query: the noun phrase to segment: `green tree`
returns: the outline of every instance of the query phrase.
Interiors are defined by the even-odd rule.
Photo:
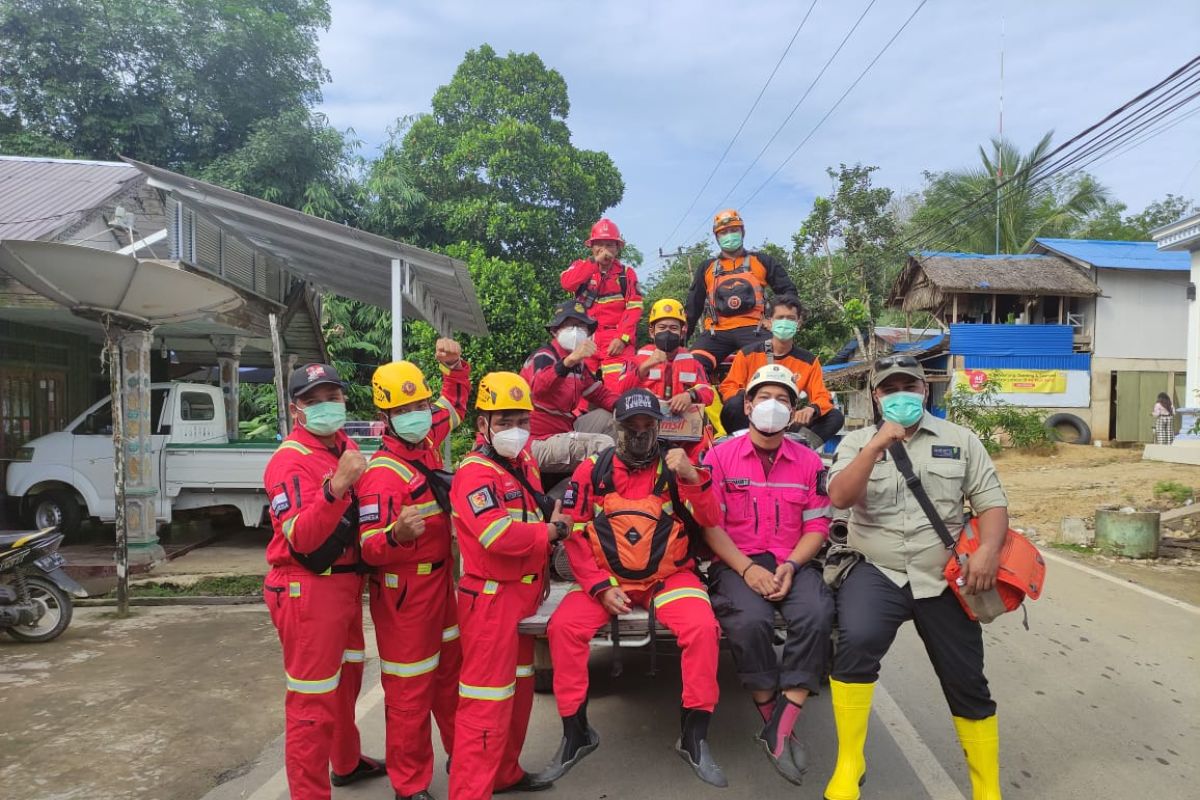
[[[307,107],[319,99],[319,86],[328,77],[318,58],[317,34],[328,27],[330,19],[327,0],[98,0],[6,0],[0,4],[0,113],[9,122],[0,125],[0,150],[38,155],[66,150],[80,157],[113,159],[122,154],[175,169],[197,168],[243,145],[259,120],[277,118],[287,110]]]
[[[927,173],[922,205],[913,215],[909,223],[909,232],[918,248],[983,253],[997,252],[997,194],[999,198],[999,253],[1024,253],[1038,236],[1067,236],[1108,201],[1108,190],[1086,173],[1063,176],[1039,182],[1035,166],[1051,151],[1051,133],[1047,133],[1028,153],[1022,154],[1010,140],[992,139],[991,149],[979,148],[980,166],[940,173]],[[955,213],[972,203],[968,211]],[[997,185],[1008,180],[997,193]]]
[[[1200,209],[1191,199],[1169,194],[1163,199],[1152,202],[1139,214],[1126,214],[1127,206],[1120,202],[1107,202],[1095,212],[1077,229],[1071,233],[1072,238],[1100,239],[1134,241],[1150,241],[1152,231],[1195,213]]]
[[[556,283],[558,272],[572,259],[591,224],[623,197],[624,187],[619,171],[606,153],[576,148],[571,142],[567,119],[569,108],[566,83],[559,72],[548,68],[536,54],[511,53],[501,58],[488,44],[468,52],[449,83],[439,88],[432,99],[432,113],[413,119],[406,129],[396,131],[381,160],[385,168],[403,171],[426,201],[408,217],[417,239],[425,244],[446,246],[464,241],[480,245],[490,255],[533,263],[542,282]]]

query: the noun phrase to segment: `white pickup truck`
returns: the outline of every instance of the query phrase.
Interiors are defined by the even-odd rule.
[[[262,524],[267,503],[261,479],[277,442],[229,441],[225,426],[224,401],[220,388],[206,384],[164,383],[151,385],[152,454],[155,460],[154,476],[157,483],[157,520],[166,525],[178,511],[224,507],[238,510],[246,527]],[[115,520],[115,493],[111,404],[107,398],[91,406],[62,431],[34,439],[22,447],[7,472],[6,489],[10,497],[19,498],[28,523],[36,528],[58,525],[68,537],[76,531],[84,518],[93,517],[104,523]]]

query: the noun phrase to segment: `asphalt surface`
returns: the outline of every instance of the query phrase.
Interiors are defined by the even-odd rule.
[[[1055,798],[1059,800],[1196,797],[1200,758],[1200,609],[1051,555],[1045,593],[1030,609],[1028,632],[1018,611],[986,627],[987,672],[999,709],[1002,743],[1002,780],[1005,798]],[[601,735],[601,747],[542,797],[596,798],[653,798],[660,800],[742,797],[820,797],[836,757],[836,738],[827,692],[808,701],[801,725],[810,747],[810,772],[805,787],[795,788],[776,775],[752,740],[758,716],[736,681],[727,653],[721,661],[722,700],[715,717],[710,743],[731,784],[723,791],[701,784],[671,749],[678,732],[679,660],[665,654],[657,677],[647,677],[648,655],[625,652],[625,674],[617,680],[608,676],[609,653],[593,652],[590,719]],[[922,646],[911,626],[904,627],[884,665],[867,743],[868,777],[861,796],[868,798],[963,800],[971,797],[970,783],[947,709]],[[204,800],[276,800],[287,796],[280,737],[252,763],[229,766],[232,778],[204,796]],[[551,696],[538,696],[523,759],[526,769],[539,770],[555,751],[561,731]],[[383,720],[377,661],[372,657],[358,710],[367,753],[383,755]],[[392,798],[386,779],[335,790],[334,797]],[[444,758],[440,753],[431,792],[442,800],[447,798]]]

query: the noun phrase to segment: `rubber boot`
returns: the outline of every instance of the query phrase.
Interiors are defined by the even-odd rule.
[[[395,800],[437,800],[428,790],[422,790],[412,795],[395,795]]]
[[[806,765],[795,764],[793,753],[797,748],[803,754],[804,750],[802,745],[798,748],[790,742],[794,725],[799,716],[802,707],[792,702],[785,697],[780,697],[776,703],[770,718],[754,739],[760,743],[777,772],[788,781],[801,786]]]
[[[838,754],[834,772],[824,792],[825,800],[859,800],[861,786],[865,778],[866,766],[864,750],[875,683],[844,683],[833,678],[830,682],[832,704],[838,738]]]
[[[588,723],[586,713],[586,701],[574,715],[562,718],[563,736],[558,749],[550,764],[537,776],[539,780],[553,782],[564,776],[572,767],[599,747],[599,735]]]
[[[361,754],[359,763],[350,773],[343,775],[330,772],[331,784],[336,787],[346,786],[359,781],[380,777],[387,775],[384,760],[371,758]]]
[[[997,717],[994,715],[977,721],[954,716],[954,723],[964,751],[973,789],[973,800],[1001,800],[1001,792],[999,774],[999,738]]]
[[[701,780],[720,789],[728,786],[728,782],[721,768],[712,758],[707,741],[707,732],[712,713],[698,709],[682,708],[681,713],[681,737],[675,747],[676,751],[686,761]]]

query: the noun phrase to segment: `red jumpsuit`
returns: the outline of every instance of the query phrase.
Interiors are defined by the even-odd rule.
[[[573,517],[575,523],[565,546],[578,587],[570,590],[552,616],[548,628],[549,647],[554,668],[554,691],[560,716],[573,716],[587,698],[589,645],[597,630],[612,619],[599,600],[600,594],[611,586],[620,586],[634,604],[646,608],[653,604],[655,615],[675,634],[682,650],[682,703],[685,708],[713,711],[718,699],[717,673],[720,632],[708,595],[689,558],[657,586],[647,590],[630,590],[598,560],[588,539],[588,524],[593,521],[592,474],[595,458],[583,462],[574,474],[562,509]],[[707,472],[700,468],[702,483],[694,485],[678,482],[679,499],[687,504],[699,526],[717,525],[722,515]],[[654,465],[632,472],[618,459],[613,459],[613,486],[620,498],[645,498],[654,490],[660,469]],[[663,492],[663,502],[670,502],[669,492]]]
[[[519,761],[532,708],[533,694],[533,636],[517,635],[518,622],[536,611],[544,584],[549,546],[548,530],[530,493],[501,465],[477,450],[462,461],[452,485],[453,514],[463,566],[458,593],[463,657],[459,688],[459,707],[448,795],[455,800],[487,800],[494,790],[511,786],[525,777]],[[534,490],[541,491],[540,474],[527,450],[513,461]]]
[[[531,354],[522,367],[521,376],[529,384],[533,406],[530,433],[533,440],[543,439],[553,435],[572,432],[576,409],[586,402],[597,408],[611,411],[618,395],[601,381],[596,380],[594,371],[581,364],[570,369],[563,360],[568,354],[555,340]]]
[[[606,379],[610,374],[618,378],[624,366],[632,357],[636,340],[636,330],[643,312],[643,300],[638,290],[636,272],[615,259],[602,275],[598,264],[590,258],[575,260],[560,276],[560,282],[564,290],[575,295],[588,309],[588,314],[599,323],[594,338],[597,345],[597,352],[587,363],[588,369],[593,372],[600,368]],[[608,349],[612,341],[623,335],[627,336],[629,343],[617,357],[608,357]]]
[[[711,404],[715,396],[715,391],[709,383],[703,365],[684,347],[678,348],[668,361],[651,369],[645,378],[640,377],[638,369],[657,349],[652,345],[646,345],[639,349],[634,359],[627,367],[616,388],[618,394],[634,388],[646,388],[661,399],[668,400],[675,396],[692,390],[701,415],[704,408]],[[698,463],[701,456],[710,448],[712,439],[710,430],[706,423],[704,436],[700,442],[682,445],[693,463]]]
[[[431,470],[442,468],[440,445],[465,415],[469,390],[469,369],[465,363],[451,371],[443,367],[442,395],[433,405],[433,423],[428,437],[414,446],[388,432],[358,486],[362,558],[374,569],[370,576],[370,602],[381,662],[381,680],[385,693],[386,719],[386,764],[393,788],[397,795],[412,795],[429,787],[433,767],[430,716],[432,710],[446,753],[452,755],[461,652],[452,570],[450,514],[442,511],[423,475],[412,463],[419,462]],[[397,543],[388,532],[403,506],[414,505],[425,519],[425,532],[415,540]]]
[[[354,547],[347,548],[336,561],[331,574],[318,575],[299,565],[291,553],[309,554],[328,538],[351,503],[351,492],[334,499],[325,485],[336,469],[341,452],[358,447],[344,433],[338,432],[334,449],[328,449],[314,436],[299,425],[273,454],[264,475],[274,533],[265,553],[271,568],[264,582],[264,598],[281,641],[287,683],[285,761],[291,797],[300,800],[324,800],[330,797],[329,769],[347,775],[359,765],[360,742],[353,709],[360,690],[365,655],[362,622],[362,576],[355,571],[358,555]]]

